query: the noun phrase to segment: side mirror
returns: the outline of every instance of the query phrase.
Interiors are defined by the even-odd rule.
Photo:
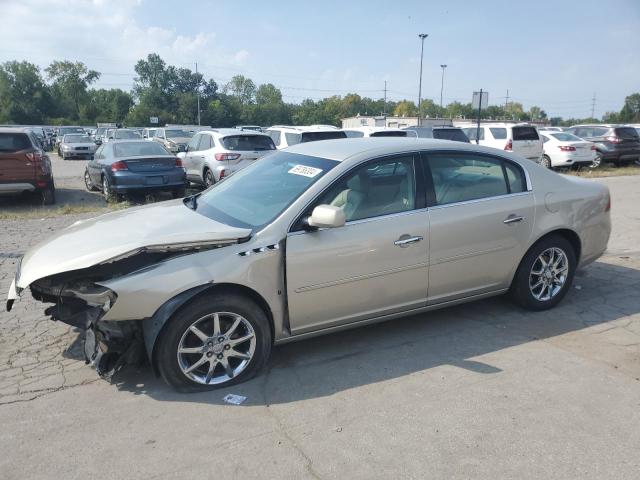
[[[307,222],[309,226],[319,228],[335,228],[343,226],[346,221],[345,215],[343,209],[339,207],[325,204],[326,205],[319,205],[313,209],[312,215],[308,218]]]

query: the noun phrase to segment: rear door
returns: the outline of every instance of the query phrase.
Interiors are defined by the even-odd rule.
[[[443,152],[424,154],[428,184],[430,220],[429,263],[429,304],[443,303],[508,288],[513,274],[526,250],[531,235],[534,216],[534,200],[532,192],[528,190],[525,173],[519,165],[504,159],[485,154],[465,152]]]
[[[27,156],[33,149],[29,136],[25,133],[15,132],[17,133],[0,132],[0,183],[33,183],[35,180],[35,166],[32,160]]]
[[[542,156],[543,150],[543,145],[536,128],[532,126],[512,126],[512,151],[515,153],[533,161],[539,162]]]
[[[198,181],[202,181],[201,174],[202,170],[201,166],[204,162],[203,152],[201,152],[199,146],[201,139],[204,135],[202,134],[195,134],[187,145],[186,152],[184,155],[184,165],[187,177],[189,180]]]
[[[618,139],[617,147],[616,150],[620,152],[622,159],[631,158],[640,156],[640,139],[635,128],[631,127],[618,127],[614,129],[615,131],[615,135]]]

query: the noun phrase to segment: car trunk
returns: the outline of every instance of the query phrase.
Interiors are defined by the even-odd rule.
[[[166,171],[170,170],[176,167],[176,157],[138,157],[134,158],[121,160],[127,165],[127,167],[131,172],[144,173]]]
[[[570,157],[576,160],[592,160],[594,155],[592,153],[592,149],[593,143],[584,141],[576,141],[572,142],[564,142],[561,144],[573,147],[577,150],[570,152]]]
[[[540,139],[535,127],[527,126],[522,126],[518,127],[512,127],[512,151],[517,154],[529,159],[539,159],[542,151]]]
[[[0,133],[0,183],[34,182],[36,174],[36,165],[26,156],[32,148],[27,135],[23,133]]]

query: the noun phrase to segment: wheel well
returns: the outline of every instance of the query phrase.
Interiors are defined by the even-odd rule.
[[[191,302],[203,296],[207,296],[214,292],[217,293],[238,294],[250,298],[264,311],[268,318],[272,339],[274,338],[275,331],[273,315],[271,309],[266,301],[261,295],[251,288],[239,284],[225,283],[213,284],[207,288],[196,293],[180,303],[178,307],[169,312],[153,340],[153,346],[151,349],[151,362],[154,369],[157,373],[156,364],[156,346],[158,338],[161,336],[166,326],[170,321],[172,317]]]
[[[566,239],[573,247],[576,258],[576,264],[578,264],[580,259],[581,253],[581,241],[579,237],[573,230],[567,229],[558,229],[547,233],[538,239],[536,243],[552,235],[559,235]]]

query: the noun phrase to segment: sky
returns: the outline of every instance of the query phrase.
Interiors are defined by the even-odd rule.
[[[489,104],[503,104],[505,100],[521,102],[526,109],[537,104],[549,115],[580,118],[590,116],[594,93],[596,117],[607,111],[619,111],[627,95],[640,91],[640,0],[574,1],[430,1],[328,0],[318,1],[128,0],[0,0],[0,10],[3,20],[0,32],[0,62],[25,59],[44,68],[54,59],[78,60],[103,73],[96,87],[131,89],[136,61],[156,51],[168,64],[195,69],[222,85],[236,74],[243,74],[258,83],[272,83],[280,88],[287,103],[355,92],[363,96],[382,98],[386,79],[389,100],[411,99],[417,102],[420,58],[420,32],[429,34],[424,43],[422,96],[439,103],[442,74],[441,64],[446,64],[443,95],[445,104],[452,101],[470,102],[473,90],[489,91]]]

